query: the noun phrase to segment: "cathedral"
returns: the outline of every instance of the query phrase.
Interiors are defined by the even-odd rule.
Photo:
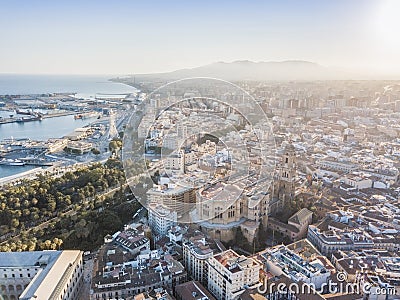
[[[295,193],[296,163],[296,153],[293,145],[290,142],[285,148],[280,161],[277,165],[275,171],[274,180],[269,190],[253,195],[243,195],[227,208],[224,200],[206,202],[197,204],[197,212],[201,220],[207,220],[198,223],[203,231],[212,237],[226,242],[230,240],[234,239],[235,231],[234,229],[240,227],[245,237],[251,242],[254,238],[261,221],[264,228],[267,228],[269,215],[276,215],[283,211],[293,198]],[[208,218],[211,216],[216,216],[213,218]]]

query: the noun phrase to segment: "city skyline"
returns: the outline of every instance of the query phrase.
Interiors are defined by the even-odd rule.
[[[340,70],[372,75],[378,78],[399,76],[400,58],[396,55],[400,50],[400,44],[394,37],[400,25],[395,13],[400,9],[398,2],[392,0],[380,1],[340,1],[331,2],[309,1],[300,3],[293,1],[241,3],[237,1],[227,1],[184,4],[180,1],[142,3],[127,1],[108,2],[102,1],[80,3],[76,2],[21,1],[17,3],[4,3],[0,34],[3,44],[0,53],[1,73],[42,74],[129,74],[167,72],[183,68],[192,68],[220,61],[230,62],[239,60],[266,61],[305,60]]]
[[[233,300],[268,299],[359,300],[400,300],[400,38],[399,0],[310,0],[196,1],[72,0],[68,1],[30,0],[0,1],[2,16],[0,20],[0,266],[0,300],[100,300]]]

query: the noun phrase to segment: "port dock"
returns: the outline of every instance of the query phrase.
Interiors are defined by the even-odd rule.
[[[12,117],[10,118],[4,118],[0,119],[0,125],[3,124],[18,122],[35,121],[40,121],[39,119],[35,120],[29,120],[32,119],[28,117],[25,119],[26,118]],[[41,114],[41,119],[45,119],[59,117],[71,115],[76,115],[76,112],[70,111],[66,111],[64,112],[59,112],[48,114]]]

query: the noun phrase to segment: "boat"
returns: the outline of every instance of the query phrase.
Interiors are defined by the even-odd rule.
[[[54,162],[48,161],[42,158],[30,157],[26,157],[24,158],[20,158],[21,161],[25,163],[25,165],[42,166],[52,166]]]
[[[17,159],[13,160],[14,159],[3,159],[0,163],[1,165],[16,166],[24,166],[25,164],[26,163],[22,161]]]
[[[26,117],[18,118],[16,121],[16,122],[21,123],[35,121],[42,121],[43,119],[44,118],[40,115],[36,115],[38,116],[30,117]]]
[[[16,112],[17,114],[24,115],[32,115],[33,113],[33,111],[31,110],[24,111],[17,109]]]
[[[9,163],[8,165],[11,166],[24,166],[25,164],[25,163],[19,160],[14,160],[14,161]]]

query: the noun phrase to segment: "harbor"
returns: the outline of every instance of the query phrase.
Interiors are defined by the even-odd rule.
[[[65,116],[73,115],[77,114],[75,112],[67,111],[53,111],[49,113],[44,114],[42,113],[35,113],[35,112],[31,114],[21,113],[21,111],[16,111],[15,114],[11,111],[4,111],[2,112],[8,113],[10,117],[1,117],[0,115],[0,125],[10,123],[22,123],[34,121],[41,121],[44,119],[60,117]],[[23,115],[29,115],[27,116],[22,116],[24,117],[19,116],[22,114]]]
[[[94,161],[100,161],[109,156],[108,150],[109,138],[108,131],[111,114],[115,114],[117,126],[121,125],[121,120],[126,120],[126,109],[137,101],[137,90],[124,84],[112,82],[103,77],[69,76],[65,77],[49,76],[1,75],[3,80],[0,84],[0,178],[7,178],[7,181],[41,172],[47,172],[55,168],[62,168]]]

